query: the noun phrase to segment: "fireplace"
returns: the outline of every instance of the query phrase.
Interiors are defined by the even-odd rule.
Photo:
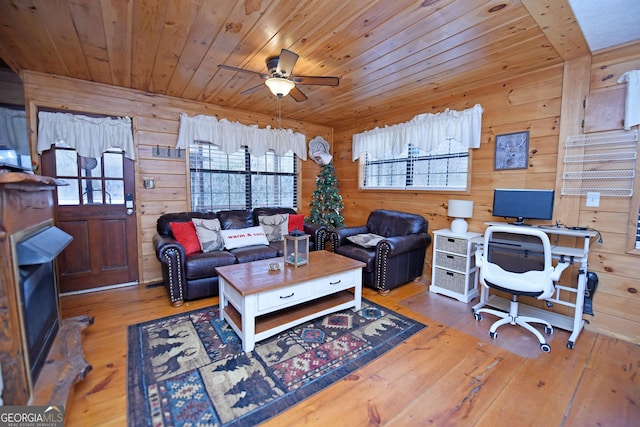
[[[65,405],[73,385],[87,374],[92,367],[82,357],[81,333],[94,320],[86,315],[69,319],[60,319],[55,268],[55,258],[71,240],[71,237],[53,225],[53,195],[57,182],[52,178],[0,169],[0,338],[1,400],[4,405]]]
[[[24,327],[24,341],[31,381],[35,383],[59,329],[60,324],[54,259],[71,242],[72,237],[58,228],[46,223],[35,227],[36,232],[30,233],[26,231],[17,233],[11,237],[14,242],[15,254],[14,258],[17,262],[18,276],[18,294],[20,298],[21,321]]]

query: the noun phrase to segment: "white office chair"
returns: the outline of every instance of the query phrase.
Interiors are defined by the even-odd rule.
[[[476,254],[476,262],[479,267],[479,280],[482,285],[512,294],[509,313],[488,308],[481,308],[473,311],[476,320],[482,320],[481,313],[488,313],[502,318],[491,325],[489,335],[493,338],[497,338],[497,328],[506,324],[519,325],[530,331],[539,339],[541,351],[550,352],[550,347],[542,334],[528,323],[540,323],[545,325],[545,333],[553,334],[552,325],[543,319],[518,315],[518,295],[531,296],[541,300],[548,299],[554,294],[555,283],[570,263],[560,262],[554,267],[552,262],[550,241],[546,233],[533,227],[504,225],[506,226],[491,226],[485,231],[483,249]],[[501,239],[493,235],[500,233]],[[534,269],[530,266],[537,263]]]

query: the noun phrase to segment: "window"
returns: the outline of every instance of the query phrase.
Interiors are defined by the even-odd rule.
[[[436,147],[432,152],[428,153],[409,143],[406,149],[398,156],[387,154],[382,159],[374,160],[367,152],[362,163],[361,178],[361,188],[368,189],[381,189],[448,190],[463,191],[467,189],[469,160],[469,149],[454,140],[449,139]]]
[[[191,187],[191,205],[193,211],[213,211],[235,209],[250,209],[267,206],[281,206],[297,208],[298,198],[298,159],[291,151],[281,157],[270,151],[263,156],[252,156],[246,146],[232,154],[226,154],[216,145],[204,142],[195,142],[190,145],[190,155],[189,159]]]
[[[58,205],[89,205],[112,204],[124,204],[124,170],[123,163],[124,158],[122,150],[111,149],[98,158],[80,156],[74,149],[54,147],[56,177],[67,185],[57,187]]]
[[[361,189],[424,190],[467,191],[470,179],[470,149],[480,147],[482,112],[481,104],[477,104],[473,107],[462,111],[446,110],[444,112],[419,114],[407,122],[372,129],[352,136],[352,161],[360,160],[359,183]]]

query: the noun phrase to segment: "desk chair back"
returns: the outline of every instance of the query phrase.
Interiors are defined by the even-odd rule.
[[[479,280],[482,285],[518,295],[532,296],[541,299],[546,299],[552,296],[554,291],[554,281],[558,280],[559,274],[555,275],[555,270],[552,264],[550,239],[543,231],[530,227],[504,225],[506,226],[490,226],[485,232],[483,250],[477,254],[477,264],[480,268]],[[524,262],[530,254],[543,264],[538,268],[520,272],[509,271],[514,269],[501,264],[499,256],[490,256],[498,250],[504,251],[512,242],[519,241],[521,236],[528,236],[526,246],[519,247],[514,244],[511,251]],[[496,236],[507,237],[507,240],[497,240]],[[534,248],[533,253],[529,254],[530,248]],[[509,236],[513,237],[512,241]]]

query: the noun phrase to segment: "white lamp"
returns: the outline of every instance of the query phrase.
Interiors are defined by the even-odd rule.
[[[469,200],[448,200],[448,216],[456,218],[451,222],[451,232],[458,234],[462,234],[466,233],[468,229],[468,225],[464,218],[471,218],[473,215],[473,201]]]
[[[264,82],[269,88],[274,95],[281,97],[288,95],[291,89],[295,88],[295,83],[292,81],[285,78],[277,77],[271,77]]]

